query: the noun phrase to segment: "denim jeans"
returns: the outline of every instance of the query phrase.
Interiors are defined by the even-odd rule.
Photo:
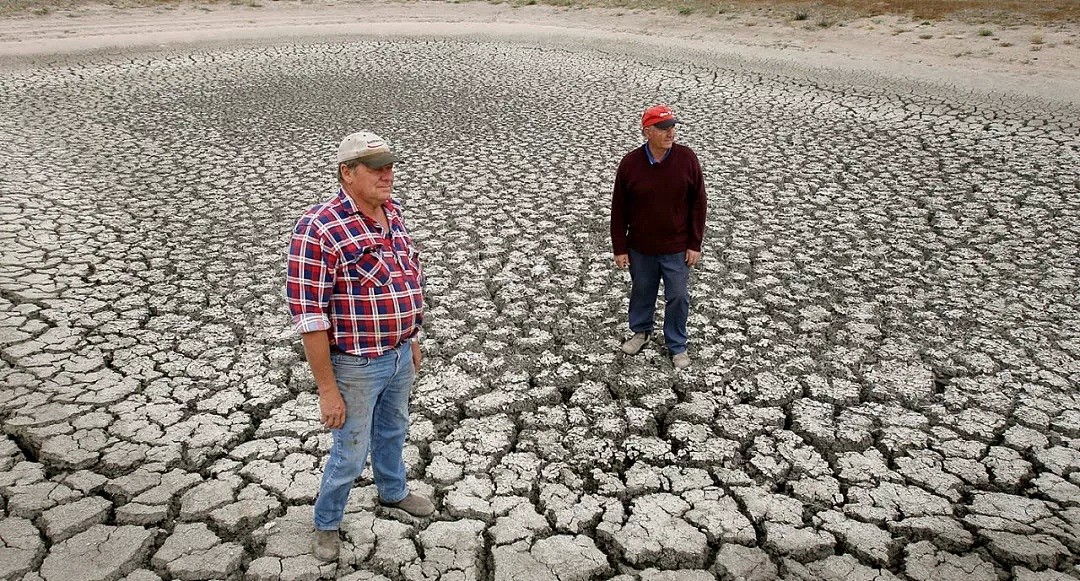
[[[685,352],[687,348],[687,323],[690,303],[688,285],[690,268],[685,261],[685,252],[659,255],[643,254],[631,249],[629,253],[629,268],[632,284],[629,304],[628,323],[633,333],[651,333],[654,325],[656,300],[661,279],[663,280],[665,301],[664,330],[665,344],[672,355]]]
[[[314,523],[317,530],[337,530],[342,519],[349,493],[365,466],[370,448],[373,475],[380,498],[386,502],[397,502],[407,497],[406,470],[402,455],[409,421],[409,399],[415,374],[412,361],[410,341],[376,358],[360,357],[334,352],[331,357],[337,384],[346,406],[346,420],[341,428],[332,430],[332,444],[314,508]]]

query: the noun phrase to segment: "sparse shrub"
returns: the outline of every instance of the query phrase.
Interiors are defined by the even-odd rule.
[[[688,15],[693,14],[695,10],[693,7],[689,6],[684,6],[679,8],[679,14],[684,15]]]
[[[1013,46],[1013,43],[1009,42],[1005,41],[1007,42],[1003,42],[998,46],[1005,47],[1009,47]]]
[[[817,21],[817,26],[821,28],[828,28],[834,24],[830,19],[826,18],[822,18]]]
[[[1031,44],[1036,45],[1042,45],[1045,41],[1044,36],[1040,33],[1036,33],[1031,36],[1030,40]]]
[[[43,6],[33,10],[33,14],[40,16],[44,16],[50,14],[53,10],[47,6]]]
[[[793,19],[796,21],[803,21],[808,19],[809,15],[807,11],[799,10],[794,13]]]
[[[993,31],[989,29],[985,28],[983,28],[978,31],[979,36],[983,36],[984,37],[993,35]]]

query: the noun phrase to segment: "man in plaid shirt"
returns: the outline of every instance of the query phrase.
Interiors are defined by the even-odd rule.
[[[364,131],[345,136],[337,153],[338,194],[304,212],[293,231],[287,258],[286,297],[295,330],[301,334],[305,353],[318,389],[322,424],[331,430],[333,440],[314,510],[315,537],[313,546],[316,556],[325,561],[337,560],[339,548],[338,530],[352,483],[363,471],[369,451],[380,504],[402,510],[420,518],[435,512],[431,501],[408,490],[402,454],[409,420],[409,394],[422,357],[417,337],[423,321],[423,276],[418,254],[404,225],[401,204],[391,197],[394,163],[400,160],[380,137]]]

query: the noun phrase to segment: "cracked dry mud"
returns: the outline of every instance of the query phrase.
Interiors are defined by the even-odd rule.
[[[414,37],[326,39],[42,57],[0,74],[0,306],[0,578],[26,581],[200,579],[344,579],[352,581],[974,580],[1059,580],[1080,578],[1080,292],[1080,112],[1075,106],[857,75],[845,78],[710,55],[623,43],[563,43],[555,36],[543,40]],[[283,249],[296,216],[332,191],[331,154],[340,136],[363,126],[387,136],[403,155],[396,188],[428,272],[425,364],[415,388],[407,455],[413,489],[434,496],[439,514],[420,522],[376,506],[371,480],[360,481],[349,502],[340,561],[320,564],[309,552],[311,506],[329,439],[316,423],[317,401],[282,301]],[[704,261],[692,281],[692,369],[674,373],[656,339],[636,358],[621,357],[627,276],[611,267],[606,212],[616,162],[637,141],[636,120],[643,104],[666,100],[685,116],[681,140],[696,149],[705,169],[711,201]]]

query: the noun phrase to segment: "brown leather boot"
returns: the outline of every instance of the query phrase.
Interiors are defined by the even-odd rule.
[[[336,561],[339,555],[340,541],[338,530],[316,530],[314,534],[313,547],[314,555],[319,559],[326,562]]]

